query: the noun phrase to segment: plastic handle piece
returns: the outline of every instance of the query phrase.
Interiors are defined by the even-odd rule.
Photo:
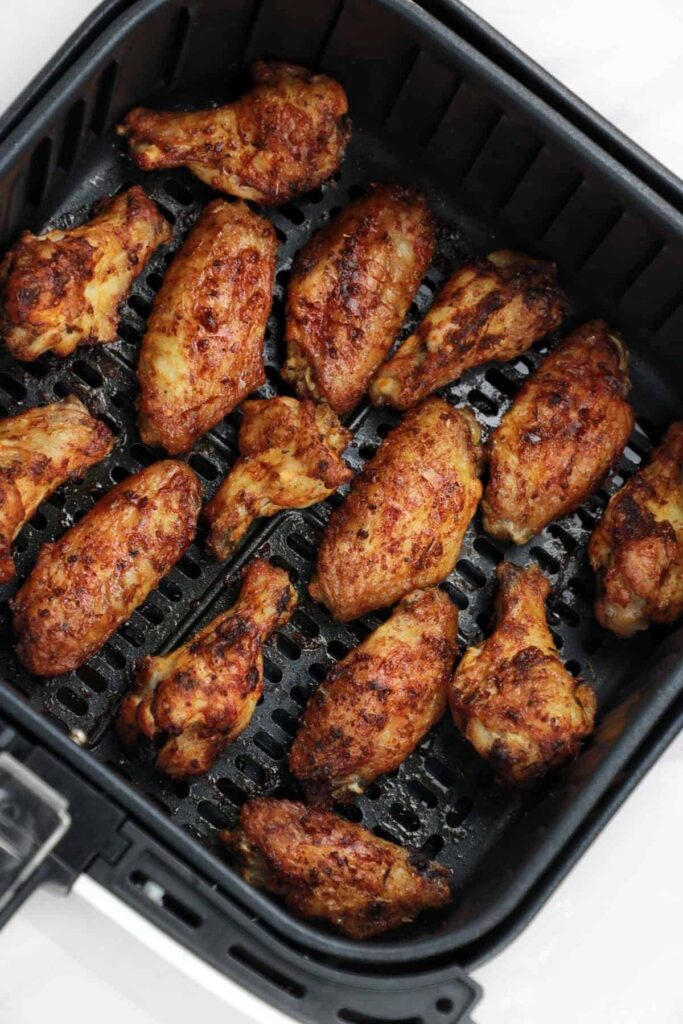
[[[68,812],[68,801],[34,773],[8,753],[4,752],[0,754],[0,911],[6,907],[35,874],[70,826],[71,818]]]

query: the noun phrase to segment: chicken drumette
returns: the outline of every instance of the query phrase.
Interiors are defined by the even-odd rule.
[[[434,248],[434,223],[425,198],[413,189],[395,185],[373,186],[366,195],[347,206],[302,249],[295,262],[287,298],[286,323],[287,360],[282,373],[302,397],[325,400],[337,414],[344,415],[352,411],[365,393],[371,376],[388,353],[429,264]]]
[[[324,603],[337,620],[348,621],[376,608],[390,606],[413,590],[432,586],[445,578],[454,567],[467,528],[483,492],[479,476],[482,463],[479,426],[470,411],[455,409],[440,399],[431,398],[407,413],[401,424],[391,432],[357,478],[342,506],[335,510],[324,533],[318,553],[317,570],[308,590],[313,598]]]
[[[455,723],[481,756],[489,760],[498,779],[516,786],[529,785],[576,755],[583,739],[592,731],[596,708],[596,695],[589,685],[573,677],[564,666],[547,625],[544,602],[550,591],[549,583],[536,565],[524,569],[503,561],[497,568],[498,590],[496,602],[496,622],[492,634],[482,643],[467,650],[455,673],[449,695],[449,701]]]
[[[221,832],[221,838],[228,848],[232,862],[247,882],[281,897],[292,912],[302,917],[324,920],[354,939],[365,939],[411,921],[424,909],[444,907],[452,898],[449,870],[419,852],[405,849],[377,837],[371,832],[332,813],[286,800],[255,798],[242,805],[239,826],[230,832]]]
[[[121,482],[103,497],[85,516],[56,542],[43,544],[32,572],[11,603],[15,631],[19,640],[17,653],[27,670],[39,676],[55,676],[76,668],[94,654],[143,601],[186,550],[194,536],[201,503],[201,489],[193,470],[179,461],[160,461]]]
[[[444,591],[432,589],[410,593],[397,607],[390,618],[332,669],[309,702],[289,756],[290,771],[301,782],[308,798],[314,801],[351,801],[379,775],[397,769],[443,714],[456,649],[458,612]]]
[[[340,457],[353,436],[341,424],[326,404],[316,405],[308,400],[300,401],[286,396],[270,399],[248,401],[243,404],[239,438],[240,457],[204,511],[204,517],[210,525],[208,548],[217,558],[224,559],[229,557],[253,521],[260,517],[269,517],[286,508],[305,508],[323,500],[339,487],[352,479],[353,474]]]
[[[419,327],[376,373],[370,388],[371,400],[377,404],[388,404],[400,409],[412,406],[438,388],[460,377],[466,370],[492,360],[505,361],[518,356],[560,323],[566,307],[566,299],[557,285],[554,265],[510,251],[498,251],[459,269],[445,284]]]
[[[173,777],[206,773],[219,753],[240,734],[250,722],[263,689],[263,644],[272,633],[288,621],[297,602],[297,595],[286,573],[257,558],[246,567],[239,597],[234,605],[215,618],[182,646],[166,656],[144,658],[138,665],[135,688],[122,702],[117,723],[118,734],[126,747],[134,747],[142,736],[157,745],[156,767]]]
[[[653,453],[649,463],[638,471],[611,500],[590,541],[589,557],[598,579],[596,615],[601,624],[620,636],[628,637],[656,622],[671,623],[683,614],[683,420],[670,426],[663,441]]]
[[[155,300],[140,354],[137,374],[140,382],[139,427],[142,439],[148,444],[161,446],[173,454],[184,452],[201,436],[228,414],[247,394],[265,382],[263,362],[263,339],[272,301],[277,245],[275,230],[268,220],[253,213],[245,204],[217,200],[209,204],[174,259]]]
[[[634,423],[633,411],[625,397],[629,390],[628,357],[622,340],[601,321],[593,321],[577,329],[547,358],[522,389],[488,442],[490,477],[482,503],[484,528],[493,537],[523,544],[554,520],[571,512],[598,488],[602,480],[621,455]]]
[[[3,304],[2,329],[4,340],[12,355],[21,360],[32,361],[48,350],[61,357],[70,355],[79,344],[116,341],[120,305],[157,247],[171,240],[171,227],[138,185],[104,203],[91,221],[70,230],[54,229],[39,237],[25,231],[5,257],[0,268],[0,296]]]
[[[276,61],[256,61],[250,69],[254,87],[236,102],[223,107],[186,113],[164,112],[142,108],[133,109],[116,131],[129,139],[133,160],[144,170],[185,166],[201,180],[219,191],[269,205],[279,204],[319,186],[336,172],[341,163],[351,127],[346,117],[348,106],[344,89],[333,79],[298,66]]]
[[[84,405],[73,395],[62,401],[31,409],[0,421],[0,583],[5,583],[14,576],[15,568],[11,552],[13,540],[41,503],[66,481],[83,476],[89,468],[106,457],[113,448],[115,438],[105,424],[92,417]]]

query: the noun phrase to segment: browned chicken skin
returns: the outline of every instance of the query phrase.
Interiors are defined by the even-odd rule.
[[[73,395],[62,401],[31,409],[0,421],[0,583],[5,583],[15,575],[15,568],[12,556],[12,544],[20,530],[31,518],[42,502],[66,481],[84,476],[88,469],[106,457],[114,446],[114,438],[105,424],[92,417],[84,405]]]
[[[308,799],[316,802],[339,801],[350,802],[378,776],[398,768],[445,712],[447,695],[457,643],[458,610],[442,590],[415,591],[403,599],[389,619],[333,668],[310,700],[289,754],[289,769],[302,784]]]
[[[443,580],[454,568],[466,529],[476,509],[482,490],[479,475],[482,463],[479,426],[469,410],[457,410],[438,398],[431,398],[407,413],[401,424],[391,432],[357,478],[342,506],[333,513],[318,550],[317,571],[308,589],[313,599],[324,603],[335,618],[345,622],[377,608],[390,606],[412,590],[429,587]]]
[[[596,708],[596,697],[591,687],[573,677],[564,667],[547,626],[544,601],[550,591],[549,583],[536,565],[523,569],[504,561],[497,566],[498,591],[496,603],[496,623],[492,633],[484,642],[467,650],[454,675],[449,700],[455,723],[481,756],[489,760],[498,779],[515,786],[529,785],[576,755],[583,739],[592,731]]]
[[[482,503],[484,529],[493,537],[523,544],[554,520],[571,512],[596,490],[623,450],[634,423],[633,411],[625,397],[629,390],[628,357],[622,340],[601,321],[591,321],[573,332],[556,350],[549,355],[521,391],[488,442],[490,477]]]
[[[595,609],[599,623],[620,636],[627,637],[655,622],[670,623],[683,616],[683,420],[670,426],[662,443],[654,451],[648,464],[639,470],[611,500],[589,543],[589,558],[598,578],[598,594]]]
[[[286,572],[258,558],[246,567],[238,601],[169,655],[143,658],[137,668],[135,688],[122,702],[117,723],[118,734],[126,747],[134,746],[141,736],[161,744],[155,761],[159,769],[174,777],[197,775],[207,771],[215,759],[248,725],[263,691],[263,668],[262,645],[273,632],[288,621],[297,602],[297,596]]]
[[[305,508],[323,500],[354,476],[342,459],[342,452],[352,438],[352,433],[341,426],[336,416],[325,404],[317,405],[308,400],[300,401],[286,396],[270,399],[248,401],[243,404],[239,438],[240,457],[204,511],[204,518],[211,525],[207,548],[219,559],[229,558],[255,518],[272,516],[284,508]]]
[[[216,200],[207,206],[175,258],[156,297],[140,353],[138,375],[140,384],[139,427],[143,442],[161,446],[174,455],[188,450],[195,441],[235,408],[246,395],[264,383],[263,340],[272,301],[277,249],[276,233],[270,222],[252,212],[245,204]]]
[[[113,342],[117,337],[119,307],[127,296],[134,280],[143,269],[157,247],[171,240],[171,227],[138,185],[102,204],[91,221],[70,230],[55,229],[37,237],[26,230],[5,257],[0,268],[0,294],[3,305],[3,338],[12,355],[19,360],[33,361],[46,351],[65,358],[81,344]]]
[[[396,185],[374,186],[366,195],[347,206],[303,247],[295,262],[287,298],[286,323],[287,360],[282,373],[302,397],[325,400],[338,415],[351,413],[366,391],[371,376],[388,353],[429,264],[434,250],[434,222],[424,197],[414,189]]]
[[[184,113],[162,112],[140,108],[132,110],[116,130],[129,139],[133,160],[144,170],[185,166],[201,180],[219,191],[269,205],[283,203],[322,184],[336,172],[341,163],[351,127],[346,117],[348,106],[344,89],[333,79],[298,66],[276,61],[256,61],[250,70],[254,84],[251,90],[234,103],[214,109]]]
[[[492,360],[505,361],[517,357],[560,323],[566,308],[566,298],[557,286],[554,264],[533,259],[516,252],[499,251],[462,267],[445,283],[426,316],[417,329],[376,373],[370,388],[371,399],[376,404],[388,404],[400,409],[409,408],[438,388],[459,378],[466,370]]]
[[[98,501],[91,510],[56,542],[43,544],[33,571],[12,602],[14,629],[19,641],[16,653],[28,671],[41,676],[55,676],[75,669],[100,649],[115,630],[132,614],[186,550],[194,537],[202,494],[197,478],[187,465],[174,461],[158,462],[121,482]]]
[[[425,909],[443,907],[452,899],[447,868],[427,859],[419,852],[405,849],[377,837],[367,830],[332,813],[286,800],[255,798],[242,805],[239,825],[233,831],[220,834],[237,869],[247,882],[281,897],[292,912],[302,917],[324,920],[354,939],[366,939],[409,922]]]

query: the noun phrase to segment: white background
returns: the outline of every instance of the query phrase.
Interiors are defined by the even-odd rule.
[[[510,947],[475,973],[486,994],[474,1017],[480,1024],[683,1024],[683,966],[681,865],[683,856],[683,738],[678,739],[647,777],[529,927]],[[190,1013],[195,1020],[252,1024],[283,1019],[181,950],[84,878],[67,900],[39,892],[0,935],[0,1024],[33,1024],[44,1019],[59,1024],[186,1024]],[[649,0],[648,4],[616,0],[578,0],[557,4],[542,0],[475,0],[470,6],[674,171],[683,176],[683,89],[681,85],[683,6],[679,0]],[[91,0],[0,0],[0,107],[5,107],[93,7]]]

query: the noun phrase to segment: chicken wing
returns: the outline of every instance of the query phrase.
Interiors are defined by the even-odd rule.
[[[618,635],[626,637],[646,628],[653,622],[670,623],[683,615],[683,420],[670,426],[662,443],[653,453],[649,464],[639,470],[611,500],[589,543],[589,559],[598,579],[598,594],[595,608],[598,621]]]
[[[332,813],[286,800],[255,798],[242,805],[239,825],[232,831],[219,834],[235,867],[247,882],[281,897],[291,911],[301,917],[325,920],[353,939],[366,939],[411,921],[425,909],[443,907],[452,900],[449,870],[417,851],[405,849],[377,837],[367,830]]]
[[[498,591],[496,603],[496,624],[492,633],[484,642],[467,650],[455,673],[449,695],[450,708],[456,725],[481,756],[489,760],[498,779],[514,786],[529,785],[575,756],[583,739],[592,731],[596,709],[596,695],[589,685],[573,677],[564,667],[547,625],[544,602],[550,591],[549,583],[536,565],[523,569],[504,561],[497,566]]]
[[[48,350],[61,357],[69,356],[80,344],[113,342],[117,337],[119,310],[133,283],[158,246],[171,241],[171,227],[138,185],[104,203],[91,220],[80,226],[69,230],[54,229],[39,237],[25,231],[0,264],[0,296],[3,305],[2,326],[4,340],[11,354],[19,360],[32,361]]]
[[[279,204],[319,186],[334,174],[340,166],[350,133],[347,98],[342,87],[333,79],[298,66],[276,61],[257,61],[251,66],[252,89],[239,100],[226,106],[202,111],[175,113],[136,108],[127,115],[116,131],[129,139],[133,160],[144,170],[185,166],[202,181],[219,191],[269,205]]]
[[[204,511],[204,518],[211,525],[207,547],[218,559],[225,559],[231,555],[253,521],[260,517],[269,517],[286,508],[305,508],[323,500],[353,477],[353,471],[346,466],[340,456],[352,437],[352,433],[341,426],[335,414],[325,404],[317,405],[308,400],[300,401],[287,396],[272,399],[247,401],[243,404],[239,440],[240,457]]]
[[[173,460],[156,463],[119,483],[60,539],[42,546],[33,571],[12,602],[14,629],[19,641],[16,653],[28,671],[40,676],[55,676],[73,670],[98,651],[184,553],[194,536],[202,495],[197,478],[189,467]]]
[[[380,775],[398,768],[444,713],[457,643],[458,612],[444,591],[435,589],[414,592],[404,598],[387,621],[335,666],[310,700],[289,755],[290,770],[303,786],[308,800],[316,802],[351,801]]]
[[[490,477],[482,504],[484,528],[493,537],[523,544],[554,520],[572,511],[595,491],[624,448],[634,422],[633,412],[625,397],[629,390],[628,357],[622,340],[601,321],[591,321],[572,333],[543,363],[522,389],[488,442]]]
[[[12,544],[20,530],[31,518],[42,502],[68,480],[84,476],[88,469],[106,457],[114,446],[114,437],[105,424],[92,417],[84,405],[73,395],[62,401],[32,409],[0,421],[0,583],[7,583],[16,574],[12,554]]]
[[[166,656],[144,658],[138,665],[135,687],[121,705],[117,725],[118,736],[126,747],[134,747],[143,736],[157,746],[156,767],[173,777],[198,775],[208,771],[215,759],[248,725],[263,691],[263,668],[262,645],[273,632],[288,621],[297,602],[297,596],[286,572],[272,566],[266,560],[256,559],[245,570],[239,598],[233,606],[215,618],[182,646]]]
[[[483,488],[479,479],[482,464],[479,426],[469,410],[457,410],[438,398],[431,398],[407,413],[401,424],[392,431],[355,481],[343,504],[332,514],[319,548],[316,573],[308,589],[313,599],[324,603],[335,618],[345,622],[377,608],[390,606],[412,590],[429,587],[445,579],[455,565],[466,529],[476,509]]]
[[[139,357],[138,374],[141,392],[139,407],[139,431],[144,442],[162,447],[174,455],[188,450],[195,441],[235,408],[248,393],[264,383],[263,340],[272,301],[277,248],[275,230],[268,220],[253,213],[245,204],[216,200],[208,205],[172,263],[154,303]]]
[[[499,251],[462,267],[446,282],[424,319],[417,329],[376,373],[370,387],[370,397],[375,404],[388,404],[400,409],[409,408],[438,388],[457,379],[467,370],[492,360],[505,361],[517,357],[560,323],[566,308],[566,298],[557,286],[554,264],[533,259],[516,252]]]
[[[287,360],[282,374],[301,396],[326,401],[339,416],[352,412],[365,392],[372,374],[389,352],[432,257],[434,246],[434,222],[424,197],[411,188],[391,185],[373,187],[365,196],[350,204],[310,240],[297,256],[289,288],[286,313]]]

